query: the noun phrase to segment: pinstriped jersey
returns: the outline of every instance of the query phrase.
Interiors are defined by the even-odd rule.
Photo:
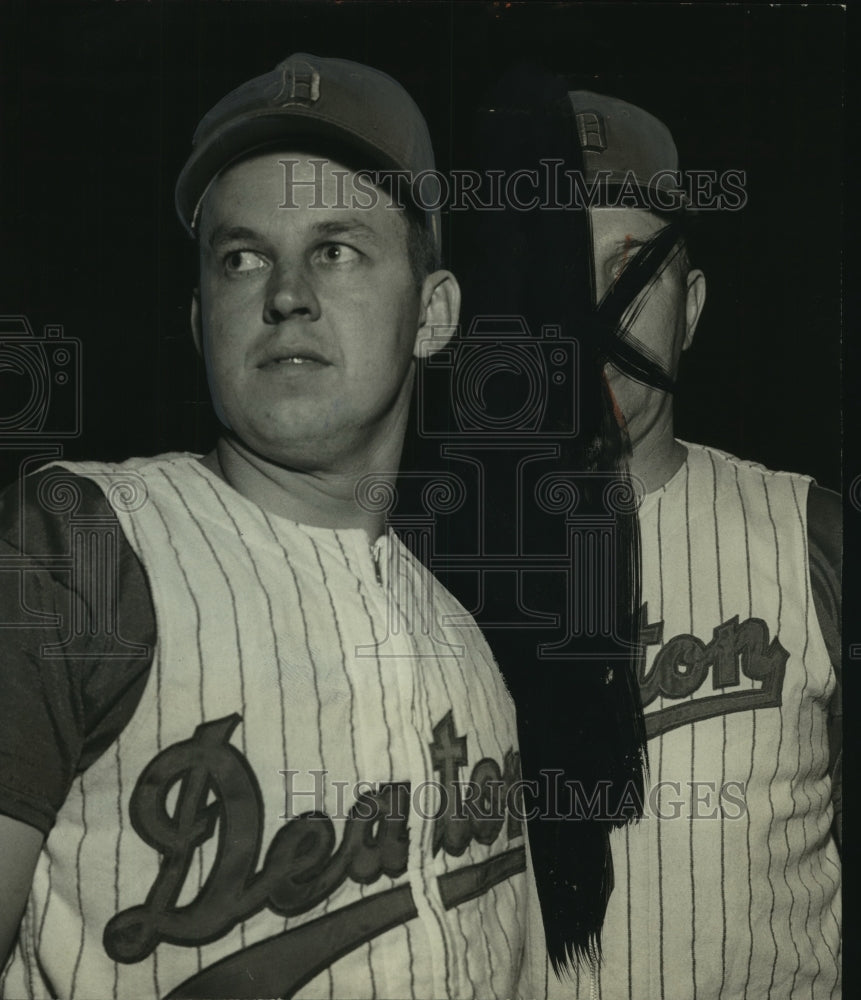
[[[752,1000],[839,997],[839,860],[830,830],[832,817],[826,714],[835,679],[814,609],[808,564],[806,510],[809,479],[793,474],[773,472],[709,448],[687,444],[688,459],[667,485],[646,497],[640,511],[644,602],[641,636],[644,648],[639,677],[649,733],[650,788],[644,821],[613,834],[615,882],[603,934],[604,959],[591,985],[588,973],[580,976],[578,995],[611,998],[748,998]]]
[[[149,579],[157,628],[151,671],[137,711],[112,745],[75,781],[40,857],[19,940],[4,982],[7,996],[480,997],[542,996],[546,990],[544,940],[522,823],[507,794],[520,776],[514,707],[482,635],[463,609],[391,534],[371,548],[362,529],[331,530],[296,524],[266,513],[211,474],[193,455],[171,455],[113,465],[86,463],[65,466],[101,486]]]

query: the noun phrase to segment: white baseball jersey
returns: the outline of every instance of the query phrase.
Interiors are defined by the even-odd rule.
[[[45,997],[513,997],[532,999],[545,995],[546,955],[522,822],[505,809],[505,791],[519,776],[514,707],[484,640],[462,608],[391,534],[370,548],[365,531],[312,528],[270,515],[231,489],[190,455],[172,455],[111,465],[90,463],[66,466],[101,485],[150,581],[158,636],[146,689],[131,721],[109,749],[75,781],[39,860],[18,944],[5,978],[5,995]],[[470,804],[455,783],[469,780],[480,792]]]
[[[774,472],[708,448],[687,444],[688,460],[665,486],[646,497],[641,510],[645,655],[640,680],[649,734],[650,790],[643,822],[613,833],[615,882],[603,934],[604,960],[592,976],[582,971],[569,994],[606,1000],[780,999],[840,997],[839,859],[831,833],[832,813],[826,714],[835,679],[814,609],[808,564],[806,510],[809,479],[793,474]]]

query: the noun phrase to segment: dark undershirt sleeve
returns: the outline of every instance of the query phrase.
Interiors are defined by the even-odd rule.
[[[91,481],[56,468],[43,469],[0,493],[0,811],[48,833],[75,777],[95,761],[111,745],[136,710],[148,677],[155,637],[155,617],[146,575],[100,489]],[[73,487],[66,495],[56,489],[63,479]],[[72,496],[71,506],[56,501]]]
[[[835,816],[834,829],[835,838],[842,851],[842,732],[841,605],[842,551],[842,512],[840,500],[836,495],[813,484],[808,495],[808,534],[810,577],[815,608],[822,633],[837,680],[837,684],[829,705],[828,728],[830,755],[829,769],[832,779],[832,798]]]

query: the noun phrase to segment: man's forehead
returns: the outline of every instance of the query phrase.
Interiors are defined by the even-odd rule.
[[[597,247],[612,249],[616,244],[629,245],[634,241],[641,242],[650,238],[669,224],[665,219],[648,210],[639,208],[629,208],[597,207],[589,210],[590,220],[594,241]]]
[[[200,217],[200,234],[209,240],[214,229],[241,227],[248,217],[268,218],[273,223],[282,222],[306,209],[314,210],[306,224],[319,228],[386,229],[397,222],[404,212],[393,205],[388,193],[372,184],[370,179],[339,161],[325,155],[283,149],[254,154],[224,169],[212,182],[203,196]]]
[[[252,154],[228,166],[215,177],[207,192],[228,188],[232,194],[243,190],[269,192],[283,198],[284,191],[293,191],[292,202],[300,203],[300,199],[311,203],[322,200],[313,196],[326,188],[331,188],[334,196],[345,189],[355,189],[357,172],[330,156],[293,150],[278,150]],[[338,198],[327,199],[326,204],[336,205]]]

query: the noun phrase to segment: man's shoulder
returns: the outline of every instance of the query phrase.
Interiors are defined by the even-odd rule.
[[[840,524],[840,503],[837,495],[819,486],[811,476],[801,472],[770,468],[759,462],[742,458],[712,446],[679,441],[687,450],[686,464],[690,476],[701,470],[713,484],[716,497],[725,491],[750,499],[767,495],[770,515],[779,515],[782,510],[790,518],[801,518],[809,534],[830,533]]]
[[[67,551],[69,524],[71,514],[88,517],[113,518],[113,512],[103,492],[94,482],[58,465],[44,466],[6,486],[0,493],[0,539],[13,549],[29,554]]]
[[[22,473],[17,479],[0,490],[0,540],[6,548],[25,554],[67,553],[72,523],[85,518],[97,518],[102,523],[116,519],[118,512],[129,512],[139,508],[148,497],[150,489],[147,481],[153,474],[169,467],[179,474],[197,462],[197,456],[184,453],[168,453],[150,457],[132,458],[122,462],[78,461],[57,461]]]
[[[741,457],[713,446],[679,440],[687,452],[687,465],[700,463],[725,466],[734,470],[740,475],[747,474],[756,478],[795,480],[800,483],[813,483],[812,477],[802,473],[784,470],[773,469],[759,462]]]
[[[761,464],[739,458],[727,452],[708,446],[682,442],[688,450],[688,463],[709,462],[713,465],[721,464],[737,477],[789,482],[806,490],[806,504],[802,512],[808,541],[811,576],[814,581],[814,590],[820,580],[826,578],[832,582],[829,589],[833,589],[833,581],[839,581],[842,568],[842,504],[838,494],[820,486],[809,476],[794,472],[772,470]]]
[[[42,468],[42,472],[50,470],[64,470],[75,476],[88,479],[102,485],[118,480],[124,476],[133,477],[149,477],[157,475],[167,470],[172,470],[178,474],[183,474],[200,464],[200,455],[188,452],[167,452],[151,456],[141,456],[131,457],[119,462],[99,461],[58,461]]]

